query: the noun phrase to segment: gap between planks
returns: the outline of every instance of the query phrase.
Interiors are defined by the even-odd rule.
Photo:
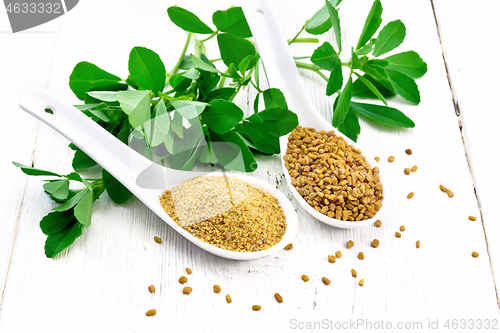
[[[434,4],[434,0],[430,0],[431,5],[436,26],[438,36],[441,47],[442,56],[448,82],[450,90],[452,97],[452,101],[454,106],[463,146],[470,174],[472,179],[475,197],[480,214],[481,223],[486,244],[487,251],[489,260],[489,264],[494,286],[497,301],[497,305],[500,310],[500,302],[497,284],[492,264],[490,252],[490,248],[484,222],[481,201],[477,194],[476,189],[476,178],[471,165],[469,158],[469,154],[467,150],[466,140],[463,134],[462,123],[462,117],[460,111],[460,105],[458,101],[455,97],[452,81],[448,68],[446,57],[444,52],[443,47],[440,30],[440,26],[437,18],[435,9]]]

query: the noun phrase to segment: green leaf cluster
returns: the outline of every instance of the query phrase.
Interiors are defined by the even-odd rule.
[[[344,62],[339,57],[342,48],[338,0],[326,0],[324,6],[314,14],[312,18],[305,23],[302,29],[311,34],[316,35],[323,34],[332,29],[335,37],[336,49],[330,42],[325,42],[314,51],[310,58],[311,64],[296,61],[297,67],[311,70],[322,76],[327,83],[326,88],[326,96],[337,95],[333,109],[332,125],[336,127],[355,142],[360,132],[358,116],[362,116],[376,122],[390,126],[403,127],[415,127],[414,123],[400,111],[388,106],[387,98],[399,95],[412,104],[418,105],[420,101],[420,93],[415,79],[422,77],[427,71],[427,65],[415,51],[408,51],[385,56],[403,43],[406,35],[405,25],[399,20],[391,21],[381,28],[383,7],[380,0],[375,0],[369,12],[355,48],[351,48],[351,58]],[[380,100],[384,105],[352,102],[352,98],[368,98]],[[349,69],[349,77],[345,80],[342,71],[342,67]],[[300,32],[292,41],[298,39]],[[325,75],[325,71],[331,74]]]

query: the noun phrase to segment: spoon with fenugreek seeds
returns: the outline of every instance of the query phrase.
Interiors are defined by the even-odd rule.
[[[165,190],[174,190],[176,186],[186,184],[195,177],[203,176],[196,179],[203,179],[217,174],[220,178],[221,173],[194,172],[173,170],[152,162],[135,151],[115,137],[72,105],[50,93],[43,90],[32,90],[22,96],[19,104],[22,109],[50,126],[76,145],[132,192],[141,201],[175,230],[187,239],[204,250],[220,257],[237,260],[246,260],[264,257],[282,249],[291,242],[296,232],[298,223],[295,209],[285,195],[265,181],[245,175],[231,173],[227,174],[226,184],[239,183],[244,182],[249,184],[248,188],[263,195],[264,200],[268,200],[273,209],[282,208],[279,214],[282,239],[273,238],[276,242],[269,248],[251,252],[239,252],[217,247],[196,237],[176,223],[166,212],[160,201],[159,197],[163,195]],[[225,233],[223,241],[229,242],[238,236]],[[262,227],[258,224],[256,228],[262,231]],[[275,228],[274,224],[266,227]]]
[[[262,60],[269,86],[277,88],[283,92],[289,109],[297,114],[300,126],[292,132],[289,137],[280,137],[280,145],[285,177],[293,195],[306,211],[321,222],[340,228],[352,228],[370,225],[379,219],[385,208],[381,201],[386,194],[382,194],[382,184],[377,163],[367,152],[348,138],[338,136],[335,128],[323,119],[307,95],[285,37],[269,2],[264,0],[242,0],[242,8],[253,35]]]

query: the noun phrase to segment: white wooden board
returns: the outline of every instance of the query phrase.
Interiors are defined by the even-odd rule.
[[[430,2],[403,2],[385,0],[384,5],[384,24],[399,17],[407,26],[407,38],[400,50],[416,50],[428,64],[429,72],[418,82],[422,98],[420,106],[412,106],[399,98],[389,102],[415,120],[414,130],[398,130],[363,122],[359,143],[381,157],[380,167],[386,174],[386,203],[390,208],[382,219],[382,228],[369,227],[357,230],[340,230],[319,223],[306,214],[296,203],[300,224],[293,251],[280,251],[276,256],[247,262],[237,262],[215,257],[197,248],[177,234],[136,199],[118,207],[105,195],[95,204],[92,225],[71,247],[53,260],[45,258],[43,251],[45,238],[37,223],[53,207],[37,178],[27,179],[16,170],[10,173],[19,180],[8,183],[16,198],[12,204],[1,206],[7,213],[7,232],[17,236],[1,236],[0,253],[10,265],[0,267],[0,272],[7,277],[0,308],[0,332],[78,332],[99,331],[147,332],[154,331],[195,332],[292,330],[294,324],[326,321],[330,324],[364,320],[379,326],[381,321],[394,323],[421,322],[423,331],[429,331],[428,323],[439,320],[440,330],[447,331],[443,326],[447,319],[498,319],[498,307],[483,226],[467,220],[468,215],[480,216],[471,177],[447,79],[432,9]],[[159,53],[169,68],[173,65],[183,42],[183,33],[169,22],[165,11],[173,2],[148,1],[101,2],[88,0],[58,20],[61,25],[58,37],[45,52],[36,43],[23,45],[44,58],[43,68],[54,62],[50,72],[39,73],[41,82],[48,79],[48,88],[69,100],[76,102],[67,85],[70,72],[78,61],[87,60],[117,75],[126,75],[128,51],[137,45],[149,47]],[[44,125],[40,125],[38,134],[27,140],[17,158],[28,163],[33,158],[36,166],[61,171],[70,171],[72,154],[66,147],[69,142]],[[305,7],[301,1],[272,1],[287,36],[292,37],[323,2],[314,0]],[[344,1],[340,12],[345,46],[355,44],[372,1]],[[324,96],[325,83],[310,73],[304,73],[304,82],[316,106],[330,122],[333,100]],[[259,158],[260,167],[253,175],[273,183],[290,196],[281,176],[278,156]],[[214,9],[226,9],[231,3],[227,1],[204,3],[192,0],[178,4],[197,13],[207,23]],[[188,296],[181,294],[182,287],[177,281],[186,266],[194,270],[187,283],[194,291]],[[16,98],[8,98],[16,121],[37,128],[37,124],[15,108]],[[26,89],[32,77],[25,73],[16,86],[16,92]],[[294,54],[305,55],[315,47],[294,44]],[[327,263],[327,256],[341,249],[343,257],[334,264]],[[450,199],[438,189],[440,183],[454,190],[455,197]],[[24,137],[31,133],[28,127],[18,125],[13,132]],[[403,168],[418,165],[419,171],[409,176],[403,175]],[[400,240],[393,235],[403,223],[407,228]],[[143,314],[150,308],[157,308],[158,314],[150,319]],[[284,297],[284,303],[278,305],[273,296],[276,291]],[[242,106],[252,105],[254,93],[250,93],[249,102],[242,96]],[[376,237],[382,242],[378,249],[371,248],[370,243]],[[222,286],[222,294],[213,294],[213,284]],[[348,251],[344,245],[351,238],[356,245]],[[146,289],[152,283],[158,290],[152,296]],[[0,35],[1,43],[19,35]],[[392,331],[372,328],[360,326],[361,331]],[[333,281],[329,287],[322,284],[323,275]],[[260,312],[250,310],[253,303],[263,306]],[[367,258],[362,262],[355,257],[362,250]],[[233,304],[225,304],[225,294],[232,295]],[[312,279],[306,284],[299,277],[305,273]],[[164,238],[161,245],[154,243],[153,236]],[[351,278],[351,268],[357,269],[358,279]],[[397,156],[393,164],[386,162],[389,155]],[[416,193],[412,200],[405,199],[410,190]],[[472,250],[481,253],[478,259],[471,258]],[[365,287],[357,286],[359,278],[365,278]],[[2,156],[3,165],[15,158]],[[414,154],[408,157],[403,151],[409,147]],[[415,240],[421,240],[421,249],[415,249]],[[463,100],[472,98],[464,92]],[[13,244],[5,246],[4,238]]]

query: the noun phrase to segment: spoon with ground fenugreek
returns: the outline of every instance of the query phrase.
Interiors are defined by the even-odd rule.
[[[214,173],[181,171],[166,168],[147,159],[116,138],[74,106],[46,91],[33,89],[22,96],[19,104],[22,109],[50,126],[76,145],[125,186],[140,200],[175,230],[194,244],[208,252],[224,258],[239,260],[246,260],[264,257],[282,249],[291,242],[296,232],[298,223],[295,209],[285,195],[267,182],[247,175]],[[187,224],[183,218],[201,209],[199,205],[201,200],[216,205],[225,194],[227,199],[222,204],[230,203],[228,208],[208,216],[197,215],[197,220]],[[177,186],[181,202],[172,205]],[[188,202],[187,209],[180,209],[183,199]],[[205,230],[206,224],[215,225],[212,230]]]
[[[382,203],[384,196],[380,172],[375,160],[355,143],[349,139],[336,134],[336,130],[320,115],[306,93],[285,37],[269,3],[263,0],[242,0],[242,8],[253,35],[264,66],[269,85],[278,88],[284,93],[289,109],[298,114],[299,126],[287,137],[280,137],[280,145],[285,177],[293,195],[306,211],[321,222],[340,228],[354,228],[372,224],[379,218],[385,207]]]

